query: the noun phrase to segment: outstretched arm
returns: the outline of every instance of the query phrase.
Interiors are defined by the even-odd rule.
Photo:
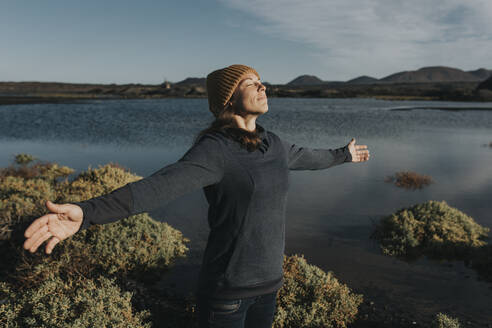
[[[180,160],[159,170],[145,179],[130,183],[107,194],[81,202],[62,204],[57,204],[47,201],[46,205],[50,212],[34,220],[26,230],[24,248],[34,253],[40,245],[47,240],[46,253],[50,254],[57,243],[88,227],[92,224],[99,224],[111,222],[158,207],[190,191],[218,182],[222,179],[224,168],[223,154],[220,143],[212,136],[205,136],[190,148]]]
[[[327,168],[347,162],[359,162],[368,160],[369,156],[369,152],[366,145],[359,145],[355,146],[355,139],[352,139],[350,143],[346,146],[334,149],[327,149],[303,147],[297,145],[281,139],[283,146],[287,153],[288,159],[288,166],[290,170],[317,170]]]
[[[316,170],[328,168],[332,166],[351,161],[351,155],[347,146],[335,149],[327,149],[302,147],[282,139],[283,146],[286,151],[288,160],[288,166],[290,170]]]
[[[136,214],[149,211],[165,204],[187,193],[218,182],[222,179],[224,171],[224,160],[220,142],[215,137],[206,135],[194,145],[176,162],[162,168],[146,178],[128,184],[110,193],[81,202],[72,203],[81,206],[83,213],[83,221],[80,230],[86,229],[92,224],[102,224],[112,222]]]

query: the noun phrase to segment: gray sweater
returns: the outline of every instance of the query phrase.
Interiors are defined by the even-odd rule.
[[[197,293],[210,295],[219,298],[236,298],[262,295],[279,289],[283,282],[283,260],[285,237],[285,217],[287,194],[289,186],[289,170],[319,170],[346,162],[351,162],[352,158],[347,146],[336,149],[316,149],[298,146],[281,139],[275,134],[256,123],[262,140],[260,148],[250,153],[236,141],[220,133],[206,133],[176,162],[162,168],[146,178],[128,184],[110,193],[81,202],[73,203],[80,206],[84,212],[81,230],[93,224],[104,224],[159,207],[184,194],[202,188],[209,204],[208,217],[210,232],[201,267]]]

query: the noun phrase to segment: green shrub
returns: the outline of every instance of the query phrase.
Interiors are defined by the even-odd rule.
[[[461,327],[459,322],[458,319],[455,319],[450,317],[445,314],[441,313],[438,313],[435,318],[433,322],[433,328],[459,328]]]
[[[120,272],[125,273],[131,271],[136,271],[140,273],[155,269],[163,269],[170,265],[173,259],[177,257],[184,257],[188,249],[184,243],[190,241],[182,236],[181,232],[173,228],[166,223],[153,220],[148,214],[143,213],[108,224],[95,226],[82,232],[77,237],[77,241],[81,241],[91,248],[91,252],[103,266],[105,271],[109,274]]]
[[[68,276],[82,275],[86,277],[93,277],[99,274],[111,275],[117,273],[120,278],[130,273],[136,274],[156,270],[163,270],[171,264],[173,258],[186,255],[187,248],[185,244],[188,240],[177,230],[165,223],[157,222],[144,213],[120,220],[114,223],[91,227],[58,244],[53,253],[49,257],[41,251],[31,254],[24,251],[22,247],[24,230],[35,218],[46,214],[45,201],[49,199],[56,203],[67,203],[96,197],[141,178],[123,169],[115,164],[109,164],[80,174],[72,181],[57,181],[57,177],[69,175],[73,170],[67,167],[60,168],[56,163],[36,163],[1,170],[0,179],[0,241],[6,251],[2,252],[1,259],[4,265],[0,271],[0,278],[4,280],[7,273],[19,288],[29,288],[56,274]]]
[[[56,163],[42,162],[30,163],[35,158],[27,154],[21,154],[16,156],[15,163],[18,165],[11,165],[6,168],[0,169],[0,245],[11,237],[14,228],[23,229],[23,224],[31,221],[35,218],[45,214],[45,202],[47,198],[55,201],[59,200],[57,188],[63,184],[67,184],[66,178],[64,183],[59,183],[58,180],[71,174],[74,170],[64,166],[60,167]]]
[[[15,226],[36,216],[43,215],[44,199],[47,197],[55,198],[55,194],[51,184],[43,179],[37,178],[33,178],[25,179],[20,177],[8,176],[0,179],[0,241],[4,241],[9,239]]]
[[[59,277],[54,277],[45,281],[34,288],[17,293],[5,283],[0,283],[0,322],[3,327],[109,327],[150,327],[150,323],[145,322],[149,316],[149,311],[133,312],[131,301],[131,293],[121,291],[112,280],[102,277],[94,280],[70,281],[65,281]]]
[[[17,164],[24,165],[29,163],[37,159],[37,158],[29,154],[17,154],[16,156],[15,154],[14,162]]]
[[[316,266],[308,264],[302,256],[295,256],[284,257],[284,284],[277,296],[277,309],[274,324],[274,328],[293,327],[331,327],[344,328],[355,319],[358,307],[363,301],[362,295],[353,294],[347,286],[341,283],[333,276],[332,272],[325,272]]]
[[[67,203],[81,201],[106,194],[129,183],[142,179],[143,178],[132,173],[116,164],[110,163],[95,169],[90,168],[86,171],[81,173],[71,182],[65,181],[56,188],[58,201],[62,203]]]
[[[17,165],[0,170],[0,241],[2,245],[0,281],[0,326],[8,323],[8,327],[62,327],[100,327],[104,326],[119,327],[137,327],[144,326],[137,315],[132,315],[132,308],[146,309],[156,302],[152,287],[145,285],[147,278],[154,282],[155,274],[160,274],[172,264],[174,258],[184,256],[188,249],[185,244],[188,240],[177,230],[165,223],[155,221],[145,213],[129,217],[110,224],[93,226],[58,244],[50,255],[45,255],[43,247],[33,254],[22,249],[24,230],[34,219],[48,213],[44,203],[49,199],[56,203],[69,203],[99,196],[141,178],[113,163],[83,172],[69,182],[66,178],[74,170],[51,163],[31,163],[28,155],[18,158]],[[158,309],[172,316],[173,304],[164,300]],[[129,294],[121,294],[117,287],[109,284],[107,278],[124,290],[134,292],[134,297],[130,300]],[[190,316],[184,306],[180,318],[168,318],[170,323]],[[100,300],[106,297],[115,299],[106,302],[116,307],[104,308]],[[23,295],[27,295],[42,302],[38,306]],[[90,303],[99,308],[92,312]],[[56,284],[58,292],[52,291]],[[50,292],[57,296],[51,299]]]
[[[487,244],[483,239],[487,238],[489,228],[483,227],[476,223],[473,219],[457,209],[451,207],[444,201],[440,202],[431,200],[427,202],[399,210],[395,213],[381,219],[371,237],[379,241],[384,254],[395,256],[407,256],[411,257],[423,254],[432,257],[456,259],[467,255]]]
[[[16,277],[21,286],[28,287],[35,285],[50,277],[59,275],[75,277],[80,275],[91,278],[101,275],[116,275],[121,279],[126,279],[128,275],[142,279],[151,279],[155,277],[152,273],[161,272],[168,268],[176,257],[184,257],[188,249],[185,244],[189,239],[184,238],[181,232],[173,228],[166,223],[155,221],[145,213],[143,213],[108,224],[94,226],[79,233],[57,245],[50,257],[42,253],[24,254],[16,269]]]

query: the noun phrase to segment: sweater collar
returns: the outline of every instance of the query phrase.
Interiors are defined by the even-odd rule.
[[[256,124],[258,132],[259,135],[262,140],[265,139],[267,134],[265,128],[259,124],[257,122]]]
[[[267,132],[265,128],[259,124],[257,122],[256,124],[261,141],[261,144],[258,149],[264,153],[268,150],[269,145],[267,136]]]
[[[261,142],[258,148],[263,154],[268,150],[269,146],[267,130],[262,126],[256,122],[256,126],[257,134],[260,138]],[[236,144],[238,143],[234,141],[234,140],[229,137],[228,138],[228,133],[224,131],[221,131],[220,134],[224,136],[227,143]]]

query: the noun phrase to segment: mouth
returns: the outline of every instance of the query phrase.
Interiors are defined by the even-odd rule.
[[[264,96],[260,96],[256,99],[261,100],[266,100],[267,98],[265,94]]]

